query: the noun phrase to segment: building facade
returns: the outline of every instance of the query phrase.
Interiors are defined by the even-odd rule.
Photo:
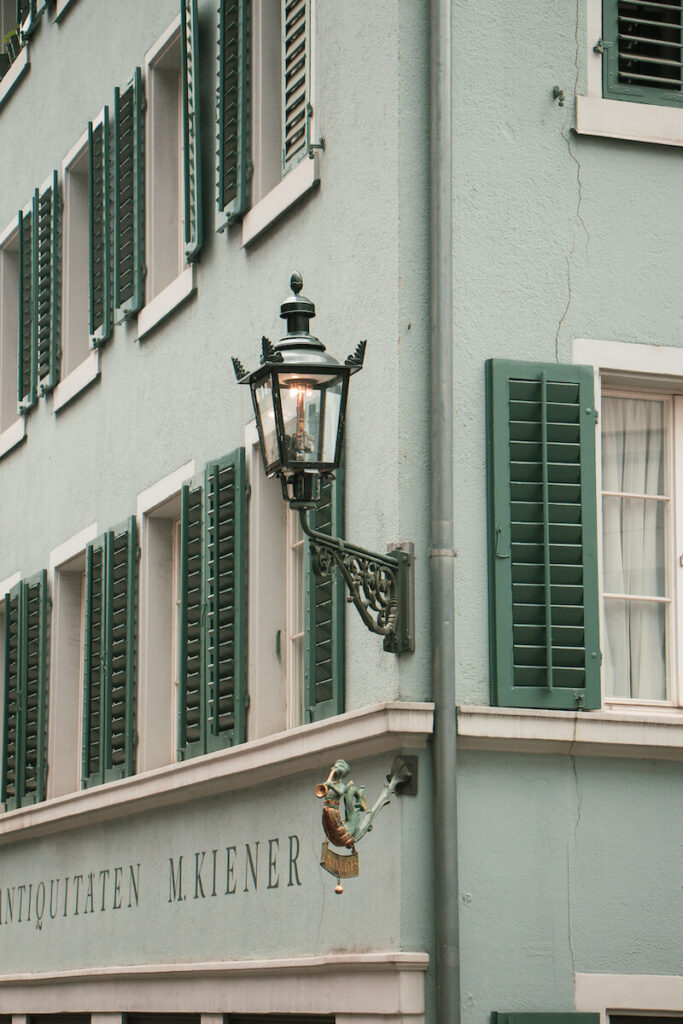
[[[681,264],[676,228],[678,147],[683,145],[683,5],[677,0],[577,0],[560,4],[320,0],[0,0],[0,635],[2,807],[0,818],[0,1024],[61,1020],[173,1024],[457,1024],[594,1024],[683,1016],[679,872],[681,739],[678,464],[683,367],[677,295]],[[367,338],[365,365],[351,383],[342,466],[313,515],[315,527],[375,551],[414,545],[414,651],[393,655],[363,624],[338,577],[320,577],[298,519],[264,473],[250,395],[236,384],[231,357],[248,367],[286,332],[279,315],[294,270],[317,308],[311,329],[341,362]],[[372,804],[398,755],[413,758],[413,790],[395,796],[358,847],[360,872],[335,893],[335,878],[320,867],[323,832],[315,790],[342,757]],[[448,281],[454,415],[445,443],[454,478],[455,551],[435,544],[430,519],[435,470],[434,313],[438,275]],[[443,663],[435,619],[455,621],[455,668],[446,701],[434,681]],[[450,134],[448,209],[435,200],[436,133]],[[429,603],[436,562],[454,567],[454,608]],[[443,736],[457,728],[457,769],[444,776]],[[453,38],[436,59],[435,27],[448,6]],[[438,75],[450,85],[451,118],[431,100]],[[449,242],[439,267],[430,255],[437,226]]]

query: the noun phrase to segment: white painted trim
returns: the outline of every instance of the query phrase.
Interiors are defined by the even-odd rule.
[[[82,530],[78,533],[56,547],[50,552],[49,559],[49,568],[51,573],[61,565],[70,560],[83,551],[89,543],[95,540],[98,534],[98,524],[95,522]]]
[[[140,517],[152,511],[164,502],[178,493],[183,485],[194,476],[195,469],[195,461],[191,460],[137,495],[137,515]]]
[[[679,976],[600,974],[576,973],[574,977],[575,995],[575,1007],[577,1011],[601,1011],[605,1020],[607,1011],[642,1011],[650,1014],[662,1012],[683,1013],[683,977]]]
[[[424,982],[430,959],[425,952],[388,952],[359,954],[335,954],[267,960],[106,967],[67,972],[8,975],[0,979],[0,1012],[13,1012],[20,1006],[25,1013],[53,1012],[57,1004],[62,1012],[144,1012],[153,1007],[155,1012],[234,1013],[335,1013],[337,1024],[365,1024],[376,1017],[387,1024],[424,1024]]]
[[[58,22],[75,1],[76,0],[56,0],[54,20]]]
[[[677,347],[641,344],[580,338],[573,341],[573,363],[591,365],[597,370],[611,370],[661,376],[683,377],[683,349]]]
[[[22,577],[20,572],[16,572],[0,582],[0,598],[4,600],[4,595],[6,594],[15,586],[20,582]]]
[[[0,248],[5,248],[8,243],[18,234],[18,217],[16,213],[10,222],[0,234]]]
[[[27,71],[30,65],[29,56],[29,44],[25,43],[21,51],[0,82],[0,108],[4,105],[16,85]]]
[[[433,703],[390,702],[348,713],[213,753],[26,807],[0,815],[0,845],[80,827],[218,793],[224,794],[289,776],[295,773],[325,766],[330,754],[343,750],[350,760],[398,749],[417,749],[425,746],[433,730]]]
[[[181,17],[178,13],[167,28],[146,53],[144,59],[145,66],[155,62],[171,42],[172,43],[181,30]]]
[[[633,141],[683,147],[683,109],[649,104],[607,99],[601,97],[576,95],[576,133]]]
[[[62,161],[62,180],[64,180],[66,174],[72,165],[88,146],[88,132],[86,130],[68,152]]]
[[[184,271],[150,302],[139,311],[137,319],[137,340],[139,341],[193,294],[196,289],[195,274],[195,264],[190,264]]]
[[[53,392],[53,412],[56,413],[75,398],[84,389],[99,378],[100,374],[99,357],[99,351],[95,350],[64,379],[55,388]]]
[[[622,704],[603,711],[577,712],[459,705],[457,712],[458,731],[461,749],[491,749],[527,753],[546,753],[614,757],[641,758],[683,761],[683,709],[671,707],[657,711],[634,703],[632,710]]]
[[[20,415],[15,422],[5,429],[0,435],[0,459],[8,453],[23,441],[26,435],[26,424],[24,415]]]
[[[261,200],[242,219],[242,245],[246,246],[258,237],[308,192],[319,183],[320,178],[318,157],[316,153],[313,158],[304,157],[296,167],[292,170]]]

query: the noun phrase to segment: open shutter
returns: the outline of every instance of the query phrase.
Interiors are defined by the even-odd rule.
[[[18,806],[18,795],[20,791],[19,770],[19,758],[20,702],[19,698],[20,676],[20,623],[21,583],[5,596],[5,632],[4,697],[1,800],[7,810]]]
[[[109,130],[108,109],[105,105],[102,115],[96,123],[88,122],[89,173],[89,326],[91,347],[97,348],[107,340],[112,330],[110,253],[109,182]]]
[[[226,458],[207,466],[205,492],[205,593],[206,615],[206,750],[211,750],[244,742],[246,734],[247,577],[247,522],[245,460],[244,449],[239,449]]]
[[[106,539],[106,557],[107,579],[106,588],[107,610],[106,616],[108,653],[107,664],[108,671],[104,742],[105,752],[105,781],[133,774],[135,769],[135,738],[137,587],[138,548],[136,519],[132,516],[124,529],[108,532]]]
[[[307,151],[306,128],[310,89],[310,0],[282,0],[282,113],[283,135],[283,171],[287,171],[304,157]]]
[[[61,207],[57,172],[55,170],[50,184],[37,194],[37,260],[34,310],[37,339],[37,371],[40,393],[45,394],[54,388],[59,380],[60,355],[59,316],[60,298],[59,279],[60,251],[59,240]]]
[[[218,78],[217,101],[217,229],[222,230],[248,209],[251,168],[250,148],[251,48],[250,0],[218,0]]]
[[[117,87],[114,102],[114,185],[115,207],[114,230],[114,293],[115,319],[118,323],[137,312],[144,303],[144,214],[143,105],[141,69],[137,67],[132,80],[122,93]]]
[[[309,722],[339,714],[344,711],[344,582],[336,570],[330,577],[322,578],[313,573],[311,545],[306,537],[305,570],[305,663],[304,670],[306,715]],[[308,514],[311,527],[337,537],[343,537],[343,472],[340,467],[333,482],[327,481],[323,484],[321,504]]]
[[[86,563],[84,609],[84,656],[82,747],[82,784],[84,788],[104,781],[104,773],[102,751],[102,726],[105,685],[105,581],[106,577],[105,560],[105,539],[101,538],[86,548]]]
[[[597,533],[595,462],[595,414],[592,370],[587,367],[491,360],[487,363],[489,510],[489,545],[492,699],[497,705],[563,709],[600,707],[600,655],[598,622]]]
[[[204,739],[203,710],[204,698],[203,677],[203,520],[202,489],[185,485],[182,490],[181,508],[180,561],[179,683],[178,756],[179,760],[205,752]]]
[[[202,244],[202,211],[199,109],[198,32],[197,0],[181,0],[182,85],[183,155],[184,185],[185,258],[189,261],[197,260]]]
[[[47,5],[47,0],[17,0],[17,21],[21,29],[23,36],[28,37],[33,34],[37,26],[39,19]]]
[[[683,2],[679,0],[666,0],[662,2],[643,2],[639,0],[603,0],[603,38],[597,43],[603,55],[603,90],[606,97],[660,105],[683,106],[683,66],[681,57],[683,41]]]
[[[18,214],[19,270],[18,343],[18,403],[20,411],[27,411],[35,405],[37,398],[37,343],[35,313],[34,292],[37,270],[36,214],[37,200],[34,196],[33,205]]]

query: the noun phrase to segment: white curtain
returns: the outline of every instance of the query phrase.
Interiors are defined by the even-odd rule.
[[[666,596],[665,558],[669,503],[650,499],[610,497],[603,496],[603,589],[605,593],[639,596]],[[602,491],[638,494],[663,495],[666,487],[666,444],[667,404],[657,400],[605,397],[602,406]],[[667,605],[662,602],[605,598],[604,673],[608,695],[654,700],[666,699],[666,637]]]

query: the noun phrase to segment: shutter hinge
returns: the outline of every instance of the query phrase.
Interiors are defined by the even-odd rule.
[[[250,498],[252,493],[252,489],[251,484],[247,483],[245,486],[245,495],[248,500]]]
[[[251,701],[250,700],[250,696],[248,692],[244,694],[244,705],[245,709],[249,709]]]
[[[138,546],[136,546],[136,560],[140,562],[141,556],[141,548],[138,544]]]
[[[594,46],[593,51],[600,54],[604,53],[606,49],[611,48],[613,44],[610,42],[600,38]]]
[[[599,421],[599,412],[596,408],[595,413],[595,424],[598,425]]]
[[[306,151],[309,157],[313,158],[315,150],[324,150],[325,146],[324,138],[321,136],[318,143],[311,143],[311,123],[313,112],[312,104],[309,101],[306,106],[306,120],[305,125]]]
[[[147,109],[148,104],[146,99],[143,95],[140,100],[140,111],[144,113]]]

